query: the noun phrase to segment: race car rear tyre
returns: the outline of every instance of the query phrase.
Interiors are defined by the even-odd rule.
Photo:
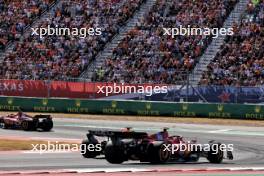
[[[171,154],[170,151],[166,150],[164,144],[165,143],[160,143],[162,144],[154,145],[156,144],[151,144],[148,148],[148,154],[150,163],[155,164],[159,164],[166,163],[169,159]]]
[[[105,150],[105,157],[108,162],[112,164],[119,164],[123,163],[126,159],[125,158],[124,150],[122,149],[122,145],[117,145],[119,146],[114,145],[110,142],[106,145]]]
[[[44,119],[42,123],[42,127],[41,127],[43,131],[51,131],[51,130],[53,127],[53,121],[51,120]]]
[[[211,143],[210,152],[209,150],[207,158],[210,163],[218,164],[222,162],[224,157],[224,154],[222,150],[220,149],[221,143],[213,143],[212,145]]]
[[[94,150],[96,150],[96,145],[99,143],[93,143],[91,142],[87,139],[82,141],[81,149],[81,153],[84,158],[94,158],[99,155],[100,155],[100,152]],[[94,151],[89,150],[89,145],[90,145],[94,146],[92,147]]]

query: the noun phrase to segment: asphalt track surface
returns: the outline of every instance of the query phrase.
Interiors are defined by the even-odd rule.
[[[10,137],[29,138],[43,140],[58,140],[81,141],[85,136],[88,129],[120,129],[129,126],[133,127],[135,131],[146,131],[150,133],[154,133],[160,130],[164,127],[170,127],[169,131],[171,135],[181,135],[189,139],[196,139],[199,143],[204,144],[213,139],[226,144],[234,144],[234,160],[232,161],[225,160],[222,164],[210,164],[207,160],[202,158],[196,163],[171,163],[163,165],[153,165],[144,163],[140,163],[136,161],[126,162],[124,164],[118,165],[109,164],[102,156],[95,159],[84,159],[78,152],[68,153],[46,153],[42,154],[36,153],[12,152],[0,152],[0,171],[13,171],[50,170],[58,170],[62,169],[70,171],[98,171],[102,170],[107,171],[124,170],[122,171],[133,170],[138,171],[146,169],[168,170],[173,169],[194,169],[196,170],[208,168],[212,169],[217,168],[227,168],[235,170],[240,168],[244,169],[251,168],[264,168],[264,131],[263,127],[251,127],[229,126],[186,124],[162,123],[122,121],[118,121],[69,119],[54,119],[54,128],[52,132],[28,132],[13,130],[8,130],[0,129],[0,137]]]

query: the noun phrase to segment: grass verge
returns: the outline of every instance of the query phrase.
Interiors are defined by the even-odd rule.
[[[2,138],[1,140],[0,138],[0,151],[12,151],[27,150],[31,150],[35,147],[32,146],[37,146],[35,145],[41,146],[41,144],[49,145],[48,144],[48,141],[34,140],[24,140],[10,139],[6,139]],[[72,145],[72,143],[62,142],[49,142],[51,144],[68,144]],[[36,147],[39,149],[40,149],[40,147]]]

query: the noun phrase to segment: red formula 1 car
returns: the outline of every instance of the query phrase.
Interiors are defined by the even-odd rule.
[[[18,114],[11,114],[6,116],[0,117],[0,126],[6,129],[21,129],[27,131],[34,131],[38,129],[42,129],[44,131],[50,131],[53,127],[53,121],[50,115],[38,115],[32,116],[25,114],[21,112],[16,113]]]
[[[125,161],[132,160],[138,160],[141,162],[159,163],[174,162],[197,162],[200,157],[205,157],[211,163],[221,163],[224,159],[228,159],[232,160],[233,156],[232,151],[228,150],[223,150],[222,144],[214,141],[210,141],[207,145],[200,145],[195,141],[185,142],[181,136],[169,136],[163,132],[158,133],[153,135],[149,135],[144,132],[130,132],[99,130],[89,130],[87,135],[87,139],[83,141],[82,146],[82,155],[86,158],[93,158],[100,154],[104,154],[106,159],[110,163],[116,164],[120,164]],[[101,147],[101,150],[88,150],[93,146],[97,146],[99,143]],[[108,141],[98,142],[97,137],[107,137]]]

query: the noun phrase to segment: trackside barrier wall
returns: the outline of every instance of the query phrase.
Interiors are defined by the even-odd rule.
[[[100,114],[123,115],[131,115],[154,116],[164,116],[187,117],[199,117],[222,118],[252,119],[264,120],[264,105],[255,105],[233,104],[215,104],[193,103],[184,103],[162,102],[134,101],[122,101],[100,100],[69,99],[50,99],[32,98],[10,97],[0,97],[0,111],[17,111],[20,109],[24,111],[31,112],[60,113],[69,113],[92,114]]]

